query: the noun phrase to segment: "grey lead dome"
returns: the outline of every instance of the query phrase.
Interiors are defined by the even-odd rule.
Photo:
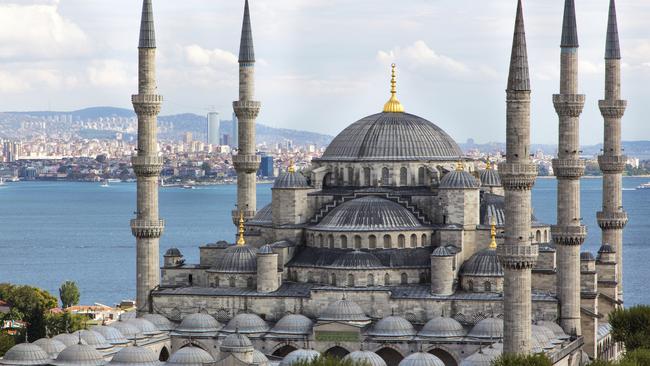
[[[166,365],[183,366],[204,366],[205,364],[212,363],[216,360],[207,352],[202,349],[197,347],[189,346],[180,349],[173,354],[167,362]]]
[[[279,366],[290,366],[299,362],[308,362],[317,359],[320,355],[319,351],[303,349],[298,349],[290,353],[280,362]]]
[[[399,366],[446,366],[440,359],[433,355],[429,353],[422,352],[418,352],[410,355],[402,360],[399,364]]]
[[[262,333],[267,332],[269,328],[268,324],[262,319],[258,315],[249,313],[241,313],[233,317],[222,330],[224,332],[231,333],[238,332],[243,334]]]
[[[332,303],[324,310],[318,320],[329,321],[368,321],[369,319],[358,304],[352,301],[346,299],[342,299]]]
[[[368,335],[378,337],[410,337],[415,336],[416,332],[412,324],[407,320],[398,316],[389,316],[379,320],[371,329],[368,333]]]
[[[60,353],[56,359],[52,364],[56,366],[101,366],[107,363],[100,352],[90,345],[76,344],[68,347]]]
[[[343,361],[349,360],[356,364],[360,365],[375,366],[387,366],[386,362],[378,355],[376,353],[368,351],[354,351],[344,357]]]
[[[305,188],[310,188],[306,177],[302,173],[298,172],[286,172],[281,174],[275,181],[273,187],[275,189]]]
[[[440,316],[429,320],[423,327],[418,334],[419,337],[443,338],[464,337],[467,333],[461,324],[456,320],[452,318]]]
[[[271,333],[278,334],[284,334],[305,335],[309,334],[312,328],[313,323],[310,319],[305,316],[301,314],[289,314],[280,319],[271,330]]]
[[[18,344],[9,349],[5,354],[3,358],[0,358],[0,364],[3,365],[29,366],[34,365],[46,365],[50,364],[52,360],[46,351],[37,345],[32,343],[21,343],[23,344]]]
[[[219,331],[222,327],[222,326],[215,318],[208,314],[198,313],[186,315],[182,320],[181,323],[175,330],[176,332],[183,333],[188,333],[192,334],[201,333],[214,333]]]
[[[157,356],[152,350],[143,347],[135,346],[129,346],[121,349],[112,359],[108,364],[112,366],[158,366],[162,365]]]
[[[320,160],[327,161],[411,161],[434,160],[453,160],[464,154],[457,143],[445,132],[434,124],[420,117],[406,113],[379,113],[364,118],[354,123],[342,131],[330,144]]]
[[[256,273],[257,265],[256,250],[246,245],[233,245],[225,250],[221,258],[211,269],[216,272],[237,273]]]
[[[462,170],[454,170],[444,175],[440,181],[439,188],[442,189],[478,189],[481,185],[480,181],[476,179],[473,175],[466,171]]]

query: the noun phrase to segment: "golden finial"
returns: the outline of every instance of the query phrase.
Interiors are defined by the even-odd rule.
[[[239,236],[237,241],[237,245],[242,246],[246,244],[244,236],[245,229],[244,222],[245,224],[243,211],[240,211],[239,227],[238,230]]]
[[[456,171],[464,171],[464,164],[462,160],[459,160],[457,163],[456,167]]]
[[[400,113],[404,112],[404,108],[396,96],[397,91],[396,90],[396,64],[393,63],[391,66],[392,67],[391,78],[391,96],[388,102],[385,103],[384,107],[383,112],[394,113]]]
[[[287,168],[288,173],[295,173],[295,167],[293,159],[292,161],[291,159],[289,163],[288,170]]]
[[[490,160],[488,157],[486,164],[486,170],[490,170],[492,169],[492,165]]]
[[[489,245],[489,248],[493,250],[495,250],[497,247],[496,236],[496,226],[494,218],[492,218],[491,229],[491,241]]]

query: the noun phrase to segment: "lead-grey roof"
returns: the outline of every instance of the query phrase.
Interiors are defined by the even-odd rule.
[[[116,353],[108,364],[112,366],[160,366],[163,364],[158,359],[158,357],[155,352],[145,347],[133,346],[123,348]]]
[[[152,0],[143,0],[139,41],[139,48],[156,48],[155,32],[153,12],[152,5]]]
[[[175,325],[166,317],[160,314],[143,314],[142,318],[147,320],[154,324],[159,330],[164,331],[170,331],[174,329]]]
[[[222,332],[233,333],[238,332],[242,334],[264,333],[270,329],[267,323],[256,314],[248,313],[241,313],[233,317],[222,330]]]
[[[599,254],[604,253],[616,253],[615,249],[609,244],[604,244],[599,248],[598,252]]]
[[[567,337],[564,331],[560,325],[555,322],[551,321],[539,321],[535,323],[537,324],[537,325],[545,327],[554,333],[555,337],[561,338],[565,338]]]
[[[284,334],[305,335],[310,333],[313,326],[312,320],[301,314],[288,314],[279,320],[271,330],[270,333],[277,334]]]
[[[309,188],[308,180],[302,173],[298,172],[284,172],[279,175],[276,179],[273,186],[274,189],[280,189],[303,188]]]
[[[334,138],[320,160],[335,161],[406,161],[441,160],[454,160],[464,154],[458,145],[449,135],[436,125],[420,117],[406,113],[381,113],[368,116],[350,125]]]
[[[521,0],[518,0],[516,19],[514,33],[510,64],[508,83],[507,89],[510,91],[530,91],[530,84],[526,40],[522,4]]]
[[[298,253],[293,257],[287,266],[294,267],[318,267],[333,268],[336,261],[339,269],[343,265],[351,265],[350,269],[363,269],[369,267],[355,267],[360,266],[377,265],[370,256],[358,255],[350,256],[351,250],[308,247],[302,247]],[[430,267],[430,263],[431,247],[423,248],[395,249],[384,249],[368,251],[368,253],[378,259],[382,267],[393,268],[426,268]],[[356,258],[360,260],[363,258],[362,262],[356,262]],[[347,257],[344,259],[338,260],[342,257]]]
[[[37,345],[32,343],[22,343],[13,346],[6,352],[3,358],[0,358],[0,364],[5,365],[27,366],[36,365],[49,365],[52,361],[50,357],[46,351]]]
[[[462,266],[460,271],[463,276],[499,277],[503,276],[503,268],[497,256],[496,250],[490,249],[489,248],[480,251],[471,256]]]
[[[111,323],[111,327],[117,329],[123,336],[129,340],[133,340],[140,339],[144,338],[144,335],[140,329],[133,325],[125,321],[121,321]]]
[[[595,261],[595,259],[592,253],[590,252],[581,252],[580,255],[580,260],[583,261]]]
[[[76,344],[68,347],[62,351],[52,363],[54,366],[104,366],[107,362],[99,351],[97,351],[92,345]]]
[[[306,363],[316,359],[322,355],[317,351],[309,349],[298,349],[290,353],[280,362],[279,366],[290,366],[300,362],[304,362]]]
[[[376,322],[372,328],[366,333],[370,336],[383,338],[386,337],[410,337],[415,336],[416,332],[412,324],[404,318],[397,316],[389,316],[383,318]]]
[[[332,262],[331,267],[336,268],[379,268],[383,266],[379,259],[371,253],[357,250],[349,251],[340,256]]]
[[[466,171],[462,170],[462,171],[455,170],[449,172],[443,176],[440,182],[439,187],[441,189],[476,189],[480,187],[481,183],[473,175]]]
[[[350,353],[343,358],[343,362],[348,360],[357,365],[376,366],[387,366],[386,362],[377,354],[373,352],[369,351],[361,350],[363,351],[354,351]]]
[[[112,346],[101,334],[95,331],[89,330],[80,330],[73,333],[73,335],[78,336],[81,334],[81,338],[89,345],[99,350],[110,349]]]
[[[189,314],[184,317],[180,324],[175,330],[176,332],[183,333],[214,333],[220,330],[222,326],[215,318],[208,314],[200,313],[195,313],[193,314]]]
[[[397,366],[445,366],[445,364],[438,358],[432,354],[425,352],[417,352],[408,356],[401,361]]]
[[[239,352],[247,350],[252,350],[253,348],[252,342],[250,340],[246,335],[236,332],[237,333],[230,334],[221,342],[220,348],[222,352]]]
[[[619,36],[618,32],[617,19],[615,0],[610,0],[607,31],[605,59],[621,59]]]
[[[64,344],[66,347],[79,343],[79,337],[76,336],[68,333],[63,333],[55,336],[51,339],[57,340]],[[86,344],[86,343],[83,339],[81,340],[82,344]]]
[[[66,345],[60,341],[56,339],[50,338],[41,338],[32,343],[40,347],[53,359],[57,357],[60,352],[66,348]]]
[[[257,269],[256,249],[246,245],[233,245],[225,250],[217,262],[215,263],[211,269],[216,272],[235,273],[256,273]]]
[[[466,358],[460,363],[460,366],[491,366],[494,360],[499,357],[500,353],[494,352],[485,352],[480,349],[478,351]]]
[[[175,257],[181,257],[182,255],[179,249],[177,248],[170,248],[165,252],[164,256]]]
[[[561,47],[566,47],[575,48],[579,47],[576,20],[575,5],[574,0],[565,0],[563,23],[561,42]]]
[[[428,321],[423,327],[418,334],[419,337],[432,338],[443,338],[464,337],[467,333],[461,324],[455,319],[447,317],[439,316]]]
[[[110,344],[115,345],[122,345],[130,342],[125,338],[119,330],[113,327],[101,325],[92,326],[91,330],[100,333]]]
[[[445,246],[439,246],[434,249],[431,255],[435,257],[448,257],[456,255],[450,249]]]
[[[248,0],[245,0],[244,16],[243,19],[241,36],[239,58],[239,63],[251,63],[255,62],[255,58],[250,14]]]
[[[494,169],[484,169],[479,172],[480,182],[481,182],[481,186],[486,187],[501,187],[501,182],[499,172]]]
[[[503,320],[498,318],[486,318],[477,323],[471,330],[468,335],[470,337],[482,339],[491,339],[495,340],[503,337]]]
[[[174,366],[205,366],[205,364],[213,363],[215,360],[209,353],[202,349],[194,346],[188,346],[180,349],[173,353],[165,365]]]
[[[417,230],[423,229],[422,225],[412,212],[403,206],[395,202],[382,198],[374,196],[367,196],[342,203],[323,218],[318,224],[313,227],[314,230],[335,231],[388,231]]]
[[[326,321],[366,321],[370,320],[358,304],[350,300],[342,299],[329,304],[322,312],[319,317],[319,320]]]
[[[269,203],[257,212],[255,216],[247,223],[251,224],[268,224],[272,223],[272,203]]]
[[[125,321],[128,323],[133,325],[137,328],[146,336],[151,336],[156,335],[162,333],[162,331],[156,327],[153,323],[143,318],[136,318]]]

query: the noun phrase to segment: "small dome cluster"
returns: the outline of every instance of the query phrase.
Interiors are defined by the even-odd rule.
[[[448,173],[444,175],[440,181],[439,188],[442,189],[478,189],[481,185],[480,181],[476,179],[473,175],[466,171],[457,169]]]
[[[402,360],[399,364],[399,366],[445,366],[445,364],[437,357],[432,354],[424,352],[417,352],[408,356]]]
[[[487,318],[482,320],[475,325],[467,336],[480,339],[498,339],[503,338],[503,320],[498,318]]]

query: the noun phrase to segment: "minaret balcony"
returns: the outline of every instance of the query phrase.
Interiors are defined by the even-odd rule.
[[[582,113],[585,102],[585,95],[581,94],[556,94],[552,96],[555,109],[557,113],[560,117],[579,117]]]
[[[601,211],[597,213],[597,221],[600,228],[604,230],[623,229],[626,225],[628,221],[628,217],[626,211],[605,212]]]
[[[598,160],[599,166],[602,172],[606,174],[616,174],[624,172],[627,162],[627,156],[621,155],[599,155]]]
[[[131,227],[133,236],[140,238],[159,238],[162,234],[166,223],[161,219],[157,220],[133,219],[129,222]]]
[[[233,155],[232,160],[233,160],[233,164],[238,172],[242,171],[246,173],[256,173],[259,167],[261,161],[261,157],[257,155],[247,155],[240,154],[236,155]]]
[[[258,115],[261,108],[261,102],[257,101],[247,100],[237,101],[233,102],[233,108],[236,115],[239,119],[256,119]]]
[[[499,260],[504,267],[511,269],[531,269],[536,265],[538,254],[538,245],[512,245],[505,244],[498,246],[497,251]]]
[[[578,179],[584,175],[586,165],[584,160],[578,159],[553,159],[552,164],[555,176],[559,178]]]
[[[530,162],[526,163],[511,163],[507,161],[499,164],[499,173],[503,187],[507,190],[531,190],[534,184],[537,174],[537,166]]]
[[[149,94],[138,94],[136,95],[132,95],[132,102],[135,111],[137,115],[150,116],[155,116],[160,113],[161,105],[163,101],[163,97],[161,95]]]
[[[164,158],[161,156],[132,156],[131,160],[133,169],[136,175],[146,177],[156,176],[160,175],[160,173],[164,164]]]
[[[627,100],[599,100],[599,106],[602,116],[606,118],[615,118],[619,119],[623,117],[627,106]]]
[[[568,226],[552,225],[551,228],[551,235],[554,242],[559,245],[582,245],[587,237],[587,230],[586,226],[582,225],[574,226]]]

